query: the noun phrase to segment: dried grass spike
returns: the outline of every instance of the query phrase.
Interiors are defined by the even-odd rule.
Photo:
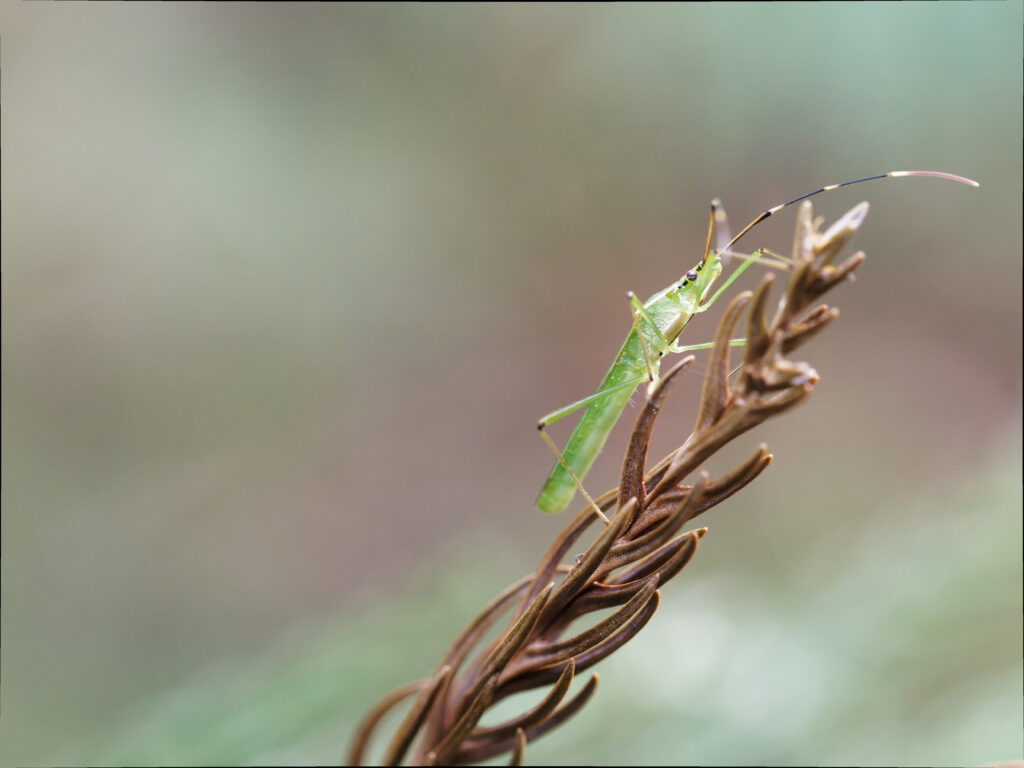
[[[700,465],[719,448],[771,417],[793,408],[809,395],[819,378],[812,365],[788,356],[833,323],[838,311],[823,305],[806,311],[864,261],[858,253],[835,266],[830,265],[865,218],[867,205],[855,206],[823,234],[809,202],[802,201],[794,242],[794,264],[771,322],[765,322],[773,278],[765,278],[755,293],[741,293],[732,300],[720,321],[704,379],[699,412],[694,429],[671,454],[645,473],[649,441],[673,380],[693,359],[685,359],[653,387],[636,421],[623,464],[620,487],[595,499],[602,512],[619,508],[574,565],[563,564],[584,531],[598,519],[593,509],[585,508],[559,533],[531,576],[518,582],[493,599],[457,638],[434,678],[406,686],[384,698],[361,723],[349,755],[352,762],[362,761],[370,734],[385,712],[414,693],[421,694],[387,749],[386,759],[397,763],[413,745],[408,760],[414,764],[478,761],[511,751],[513,764],[521,763],[525,745],[564,722],[588,702],[596,687],[595,675],[576,697],[562,704],[575,674],[601,661],[635,636],[655,614],[663,587],[692,559],[706,528],[675,535],[687,522],[736,493],[758,476],[773,459],[763,445],[738,467],[711,483]],[[496,726],[480,727],[478,721],[488,707],[518,691],[550,687],[538,705]],[[744,311],[749,310],[746,347],[741,374],[729,381],[729,342]],[[506,634],[482,648],[464,670],[462,664],[502,613],[518,600]],[[577,630],[574,622],[604,608],[618,611]],[[683,481],[696,470],[701,473],[691,486]]]

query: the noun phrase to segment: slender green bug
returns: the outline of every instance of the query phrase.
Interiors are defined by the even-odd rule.
[[[601,519],[603,515],[581,484],[638,384],[657,381],[661,357],[670,352],[675,353],[707,348],[709,344],[679,346],[676,341],[693,315],[708,309],[749,265],[764,258],[765,251],[755,251],[728,276],[711,298],[706,298],[723,270],[723,259],[733,254],[730,249],[753,227],[784,208],[820,193],[861,182],[892,177],[927,176],[955,181],[978,187],[975,181],[948,173],[929,171],[893,171],[823,187],[766,210],[730,238],[724,212],[717,200],[712,202],[704,254],[700,261],[677,281],[642,302],[631,292],[627,294],[632,316],[632,327],[596,393],[550,413],[538,421],[538,430],[558,459],[535,502],[538,508],[551,514],[565,510],[578,489]],[[584,413],[573,430],[563,451],[559,451],[545,430],[547,426],[585,407]],[[718,248],[710,251],[712,232],[718,228]]]

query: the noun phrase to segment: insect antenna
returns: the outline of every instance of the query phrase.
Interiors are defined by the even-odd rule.
[[[977,182],[964,177],[942,172],[930,171],[892,171],[885,173],[879,174],[822,187],[764,211],[747,225],[722,248],[718,253],[727,253],[730,248],[751,229],[758,224],[784,208],[821,193],[863,182],[891,177],[924,176],[932,177],[954,181],[976,187],[981,185]],[[707,239],[710,243],[710,228]]]

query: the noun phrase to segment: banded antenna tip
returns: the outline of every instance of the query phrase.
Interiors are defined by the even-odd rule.
[[[919,176],[928,176],[955,181],[975,187],[980,187],[979,183],[968,178],[952,174],[942,172],[924,171],[892,171],[888,175],[894,177]]]

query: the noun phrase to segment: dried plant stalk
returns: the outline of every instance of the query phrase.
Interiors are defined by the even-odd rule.
[[[737,492],[759,475],[773,458],[762,444],[743,465],[713,481],[702,471],[691,485],[684,482],[720,447],[769,418],[803,402],[819,379],[812,366],[786,357],[836,319],[839,310],[812,304],[856,269],[865,259],[860,251],[836,266],[832,263],[863,221],[869,208],[866,202],[855,206],[823,233],[808,200],[798,210],[792,272],[773,319],[765,316],[773,275],[766,275],[757,290],[736,295],[720,321],[708,364],[695,428],[678,449],[645,473],[646,455],[654,423],[675,379],[694,359],[686,356],[650,388],[628,443],[619,486],[595,500],[611,521],[573,564],[562,562],[585,530],[599,518],[589,504],[561,531],[534,572],[509,587],[483,610],[458,637],[432,678],[401,687],[372,708],[358,728],[346,761],[361,764],[372,732],[386,712],[408,696],[420,694],[383,755],[386,764],[400,764],[410,749],[409,764],[471,763],[511,751],[513,765],[521,764],[526,743],[568,720],[591,698],[598,680],[594,674],[577,696],[561,706],[576,673],[597,663],[630,640],[651,619],[660,599],[658,591],[691,560],[706,527],[675,536],[686,523]],[[539,705],[505,723],[483,727],[477,722],[490,705],[516,692],[544,686],[552,687]],[[514,601],[519,601],[504,635],[483,647],[470,662],[466,660],[482,636]],[[747,315],[747,340],[742,364],[730,378],[730,341],[744,311]],[[615,613],[574,636],[564,637],[572,621],[594,611],[619,607]]]

